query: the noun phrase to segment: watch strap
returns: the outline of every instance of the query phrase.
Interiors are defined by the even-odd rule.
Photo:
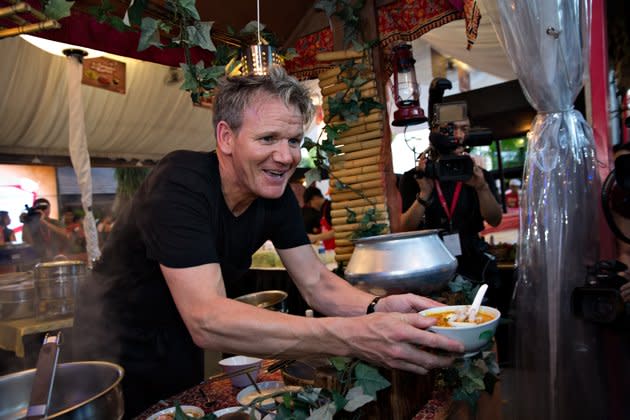
[[[426,208],[431,205],[433,200],[432,199],[426,200],[425,200],[420,197],[420,193],[419,191],[416,195],[416,201],[421,205]]]

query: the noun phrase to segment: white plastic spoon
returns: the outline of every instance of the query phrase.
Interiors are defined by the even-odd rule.
[[[488,288],[488,284],[482,284],[479,288],[476,294],[472,304],[469,308],[466,316],[465,321],[449,321],[449,325],[456,327],[467,327],[474,323],[477,314],[481,305],[484,296]]]

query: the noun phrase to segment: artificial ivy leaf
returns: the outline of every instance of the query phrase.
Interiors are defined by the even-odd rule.
[[[300,56],[296,49],[294,48],[289,48],[284,52],[283,56],[286,61],[289,61],[295,58]]]
[[[182,68],[184,76],[184,81],[180,87],[181,90],[185,90],[195,92],[199,89],[200,86],[196,76],[196,66],[189,66],[185,63],[181,63],[180,66]]]
[[[324,405],[323,405],[315,410],[313,410],[307,420],[333,420],[333,415],[337,412],[334,402],[330,402]]]
[[[347,184],[345,184],[338,179],[335,179],[335,184],[334,182],[335,190],[345,190],[349,188]]]
[[[107,22],[115,29],[120,32],[130,31],[128,30],[132,29],[127,25],[125,23],[122,18],[119,17],[114,15],[115,16],[110,16],[107,18]]]
[[[348,401],[344,407],[344,411],[353,412],[359,408],[370,402],[375,400],[375,396],[364,394],[362,386],[356,386],[347,391],[346,397]]]
[[[351,359],[347,357],[336,356],[338,357],[333,357],[329,358],[329,360],[333,366],[337,371],[342,371],[346,369]]]
[[[240,34],[245,35],[257,33],[258,29],[258,22],[256,21],[250,21],[241,29]],[[263,31],[265,25],[261,23],[260,26],[260,31]]]
[[[208,22],[195,22],[194,25],[188,26],[186,28],[190,45],[194,46],[198,46],[202,48],[212,52],[217,51],[211,39],[210,32],[213,24],[212,20]]]
[[[361,101],[360,108],[361,112],[365,115],[368,115],[372,109],[383,109],[383,105],[372,98],[365,98]]]
[[[355,367],[354,371],[356,379],[356,384],[362,387],[366,394],[375,397],[377,391],[389,387],[391,384],[379,373],[377,369],[364,363],[358,363]]]
[[[321,180],[322,176],[319,168],[315,168],[311,169],[305,173],[305,179],[306,185],[310,185],[314,182]]]
[[[356,52],[362,51],[365,49],[363,44],[359,42],[356,40],[352,40],[353,50],[358,51]]]
[[[348,400],[342,395],[338,392],[334,390],[332,392],[332,398],[336,406],[337,411],[341,410],[347,404]]]
[[[162,45],[160,41],[160,37],[158,28],[159,26],[159,21],[149,17],[142,18],[141,27],[141,33],[139,41],[137,50],[142,51],[146,49],[151,46],[155,46],[161,49]]]
[[[127,17],[128,15],[130,25],[140,25],[142,20],[142,16],[147,5],[150,0],[134,0],[133,2],[127,10]]]
[[[195,6],[195,0],[176,0],[176,1],[187,13],[193,19],[198,21],[200,20],[200,16]]]
[[[337,1],[335,0],[318,0],[313,6],[315,9],[324,11],[329,19],[332,15],[336,12],[337,5]]]
[[[317,146],[317,143],[315,142],[311,139],[307,137],[304,137],[304,140],[302,144],[302,147],[308,151]]]
[[[357,216],[356,212],[347,207],[346,208],[347,213],[347,217],[346,219],[348,224],[356,223],[356,216]]]
[[[44,14],[50,18],[56,20],[66,17],[71,15],[70,9],[72,8],[75,2],[73,1],[71,2],[63,0],[48,0],[44,8]]]

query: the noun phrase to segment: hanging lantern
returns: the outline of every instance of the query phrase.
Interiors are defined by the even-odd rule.
[[[269,69],[275,66],[282,66],[283,62],[282,57],[278,55],[270,45],[257,44],[248,46],[242,53],[241,62],[242,64],[241,69],[242,75],[265,75],[269,73]]]
[[[398,126],[404,126],[420,124],[427,121],[424,112],[419,104],[420,94],[416,78],[415,67],[415,61],[409,44],[402,44],[393,48],[393,58],[394,80],[393,92],[396,105],[398,109],[394,113],[394,119],[391,125]]]

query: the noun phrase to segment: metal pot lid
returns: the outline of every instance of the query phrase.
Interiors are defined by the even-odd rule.
[[[35,299],[35,292],[34,283],[31,279],[30,281],[25,281],[18,283],[8,285],[0,286],[0,302],[8,302],[31,301]]]
[[[437,235],[440,231],[436,229],[429,229],[423,230],[397,233],[366,237],[353,240],[355,245],[368,244],[387,241],[400,240],[410,239],[420,237],[433,235]]]
[[[0,274],[0,287],[2,286],[14,284],[24,282],[32,279],[32,272],[15,272],[11,273]]]
[[[76,260],[66,260],[62,261],[54,261],[38,263],[34,269],[34,276],[39,279],[60,276],[78,274],[84,274],[86,270],[86,267],[84,262]]]

